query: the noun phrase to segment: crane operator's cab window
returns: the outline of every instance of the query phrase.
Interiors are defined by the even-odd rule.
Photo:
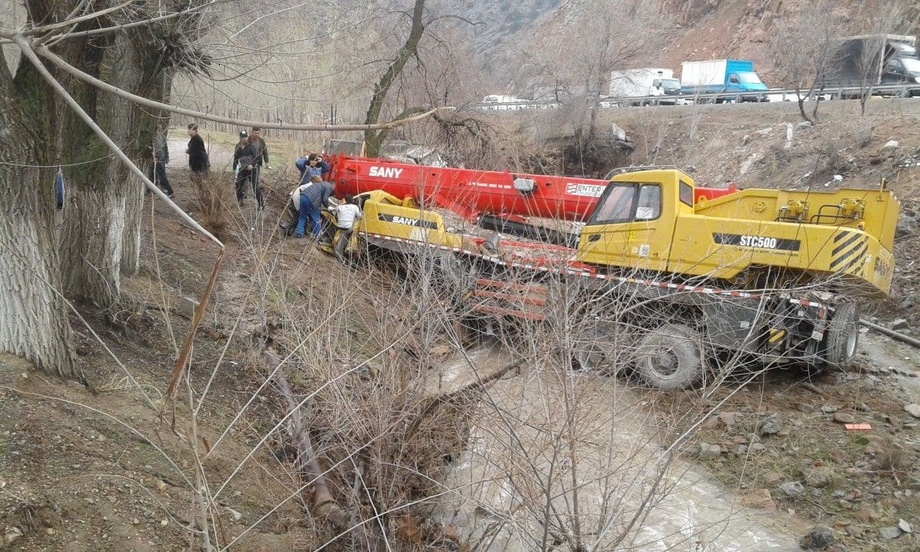
[[[686,182],[680,179],[679,184],[679,200],[686,205],[692,207],[694,206],[694,192],[692,187]]]
[[[597,207],[594,212],[592,224],[604,224],[654,220],[659,218],[661,214],[661,185],[654,184],[622,183],[609,186],[601,198]]]

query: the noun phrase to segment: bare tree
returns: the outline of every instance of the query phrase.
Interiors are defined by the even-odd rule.
[[[94,116],[136,160],[144,144],[151,143],[156,113],[147,112],[114,95],[103,95],[98,88],[73,79],[58,69],[40,67],[34,52],[40,50],[51,52],[93,76],[99,76],[129,90],[162,99],[170,85],[164,79],[188,50],[156,41],[155,21],[159,20],[162,35],[169,35],[170,20],[186,12],[196,21],[195,8],[186,4],[147,13],[122,6],[94,11],[95,6],[74,1],[52,5],[29,1],[26,32],[2,30],[0,37],[6,44],[13,43],[23,52],[14,75],[5,63],[0,70],[0,85],[5,100],[0,111],[9,132],[2,133],[10,145],[1,148],[0,169],[4,192],[0,196],[0,208],[4,213],[5,250],[1,276],[10,286],[0,308],[6,322],[0,332],[0,348],[26,356],[43,368],[70,376],[73,370],[64,294],[109,306],[118,295],[120,270],[134,271],[137,265],[141,187],[128,178],[121,159],[112,158],[82,117]],[[66,159],[69,165],[70,199],[64,220],[60,253],[52,215],[54,202],[52,185],[54,169]],[[63,99],[67,94],[62,82],[70,86],[83,108],[80,116]],[[127,243],[131,258],[123,263],[123,251]],[[142,31],[124,32],[124,26],[140,27]],[[189,37],[180,33],[181,44]]]
[[[482,75],[471,70],[472,58],[465,51],[465,42],[457,38],[455,27],[468,24],[463,18],[450,14],[450,6],[425,1],[409,6],[391,2],[365,3],[349,0],[324,7],[320,12],[303,2],[261,13],[247,5],[227,4],[212,36],[201,40],[213,60],[210,79],[195,79],[180,75],[176,78],[175,103],[235,119],[273,120],[283,124],[280,130],[269,130],[269,136],[290,139],[300,151],[320,147],[329,137],[341,137],[340,125],[407,117],[436,107],[467,104]],[[361,133],[374,137],[368,143],[373,154],[375,145],[393,137],[407,139],[415,129],[402,129],[394,134],[387,127]],[[272,26],[272,18],[302,18],[308,25]],[[317,132],[304,133],[288,130],[299,124],[328,125]],[[235,132],[232,124],[209,124],[208,131]]]
[[[68,324],[66,304],[63,297],[56,231],[53,217],[55,201],[52,183],[59,150],[54,129],[55,115],[60,113],[54,92],[32,65],[22,60],[14,75],[6,63],[0,64],[0,125],[0,227],[4,236],[0,243],[0,320],[0,349],[23,356],[47,371],[66,376],[74,376],[75,370],[71,349],[72,334]],[[40,19],[60,17],[62,13],[48,12],[44,3],[29,4],[31,16]]]
[[[418,56],[418,48],[427,26],[425,19],[425,0],[415,0],[412,9],[410,19],[410,29],[404,44],[400,48],[386,70],[374,86],[373,95],[369,104],[365,120],[367,124],[378,123],[389,92],[409,60],[413,57]],[[388,133],[386,130],[365,132],[366,154],[373,157],[378,155],[380,148]],[[401,116],[407,116],[423,110],[418,107],[412,106],[403,112]]]
[[[912,3],[896,2],[887,3],[877,9],[863,30],[869,34],[863,39],[862,48],[856,60],[856,66],[859,74],[860,104],[861,115],[865,115],[866,106],[874,86],[881,84],[882,75],[885,69],[888,39],[887,34],[895,34],[904,29],[909,29],[908,10]]]
[[[604,0],[585,10],[579,2],[569,2],[562,6],[554,16],[554,20],[544,26],[522,55],[522,78],[560,90],[564,105],[562,115],[572,125],[579,144],[579,150],[585,152],[596,136],[599,105],[601,97],[607,94],[612,70],[625,69],[634,64],[639,54],[663,38],[664,33],[648,32],[652,28],[660,28],[669,24],[667,16],[659,11],[657,2],[633,2],[626,0]]]
[[[119,296],[121,270],[132,274],[138,264],[142,187],[120,160],[106,155],[106,147],[81,118],[73,114],[62,118],[61,149],[88,161],[70,171],[70,189],[62,233],[62,258],[67,296],[104,306],[110,306]],[[158,101],[168,98],[173,75],[181,69],[201,69],[203,57],[193,46],[202,17],[193,10],[208,0],[190,4],[182,3],[109,14],[95,18],[90,23],[77,26],[74,32],[54,37],[55,48],[65,61],[85,69],[89,74],[128,92]],[[159,112],[144,110],[129,100],[110,93],[105,93],[92,85],[66,75],[63,81],[104,130],[130,158],[148,168],[150,157],[141,154],[151,146]],[[173,14],[173,18],[144,25],[130,33],[114,32],[117,26],[151,19],[164,13]],[[99,34],[88,34],[95,30],[104,31]]]
[[[403,43],[395,47],[395,56],[388,60],[386,69],[374,84],[365,119],[366,124],[375,124],[388,109],[398,119],[420,113],[434,106],[448,106],[468,103],[475,93],[470,84],[481,80],[469,60],[473,57],[465,50],[463,41],[457,39],[456,26],[471,24],[460,16],[440,11],[451,9],[450,4],[426,4],[425,0],[416,0],[410,12],[398,12],[397,28],[404,28],[408,19],[408,33]],[[441,114],[432,119],[445,134],[450,135],[459,130],[475,135],[478,131],[478,122],[471,117],[449,117]],[[389,129],[365,132],[366,154],[371,157],[379,154],[380,148],[390,134]],[[437,24],[437,33],[431,31]],[[409,132],[404,127],[401,132]]]
[[[771,56],[775,66],[795,91],[800,115],[805,120],[815,125],[818,121],[818,112],[824,88],[835,80],[834,76],[838,70],[840,38],[845,32],[846,20],[835,8],[835,3],[824,0],[800,4],[790,12],[776,32],[771,47]],[[805,100],[812,100],[811,110],[806,110]]]

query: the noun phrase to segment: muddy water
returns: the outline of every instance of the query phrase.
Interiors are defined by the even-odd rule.
[[[437,511],[440,523],[455,526],[477,551],[529,551],[543,549],[555,542],[563,549],[573,549],[579,540],[586,550],[790,551],[799,550],[795,537],[808,529],[785,515],[741,508],[736,497],[697,465],[663,450],[664,435],[670,433],[660,420],[648,414],[651,409],[614,378],[584,374],[559,375],[555,371],[526,368],[491,385],[474,413],[470,447],[452,465],[443,481],[449,491]],[[500,354],[472,355],[473,368],[465,360],[445,367],[441,380],[461,381],[453,372],[487,374],[510,361]]]

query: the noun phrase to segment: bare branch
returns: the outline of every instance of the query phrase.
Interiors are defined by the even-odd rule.
[[[202,5],[189,8],[151,18],[138,20],[128,23],[80,31],[71,31],[63,35],[57,35],[53,42],[57,42],[61,39],[66,39],[84,36],[91,36],[125,31],[135,28],[148,26],[151,24],[190,15],[216,5],[233,1],[231,0],[213,0]],[[69,20],[64,23],[71,23],[73,20]]]
[[[313,125],[291,124],[263,121],[241,120],[200,112],[154,101],[127,92],[93,77],[71,65],[45,47],[41,47],[37,51],[40,55],[68,73],[83,81],[103,90],[127,99],[144,106],[215,122],[246,126],[257,126],[262,128],[313,131],[358,131],[377,130],[394,128],[427,118],[440,111],[452,110],[452,107],[442,107],[434,108],[419,115],[400,120],[391,121],[387,123],[354,125]],[[28,43],[22,40],[15,40],[22,47],[30,48]]]
[[[127,0],[121,4],[99,11],[86,14],[78,17],[68,18],[63,21],[52,24],[33,27],[21,33],[24,36],[31,36],[48,33],[61,29],[70,28],[74,27],[84,22],[100,18],[123,9],[131,5],[134,0]]]
[[[129,169],[136,176],[142,180],[148,189],[162,199],[178,214],[181,219],[203,235],[207,237],[223,249],[223,243],[203,227],[168,198],[165,193],[160,190],[109,137],[51,74],[39,59],[28,40],[20,35],[14,38],[24,55],[68,105],[94,132],[99,138]],[[69,67],[63,60],[56,58]]]
[[[396,58],[391,64],[375,85],[373,96],[369,105],[366,120],[369,124],[378,122],[388,92],[402,71],[409,59],[417,54],[418,46],[426,27],[423,21],[423,17],[425,5],[425,0],[415,0],[413,11],[411,30],[409,35],[398,53]],[[376,153],[382,141],[382,137],[375,134],[369,130],[365,134],[365,140],[369,145],[369,149],[372,155]]]

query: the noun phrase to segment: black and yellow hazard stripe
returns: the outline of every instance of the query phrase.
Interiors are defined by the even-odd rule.
[[[771,328],[769,333],[768,340],[769,344],[775,344],[780,341],[786,336],[787,332],[785,329],[779,328]]]
[[[836,272],[849,273],[854,267],[858,268],[857,273],[863,272],[864,268],[863,260],[867,252],[869,243],[869,236],[862,232],[850,231],[842,231],[833,236],[834,244],[831,256],[830,271]]]
[[[767,336],[766,350],[770,351],[776,354],[782,353],[786,345],[786,338],[788,335],[788,331],[782,327],[774,327],[769,329]]]

